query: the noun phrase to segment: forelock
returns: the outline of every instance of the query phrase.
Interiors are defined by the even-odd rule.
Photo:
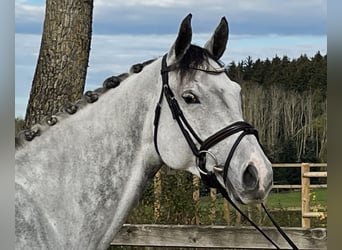
[[[204,64],[208,65],[209,63],[209,58],[213,59],[213,58],[208,51],[200,47],[195,45],[191,45],[179,63],[177,68],[178,68],[182,80],[185,76],[191,78],[193,77],[196,70],[195,69],[200,67],[204,65]]]

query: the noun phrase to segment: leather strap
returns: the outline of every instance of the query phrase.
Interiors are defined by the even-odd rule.
[[[186,119],[168,83],[168,72],[175,69],[175,65],[167,66],[166,59],[168,54],[165,54],[162,59],[162,66],[161,70],[162,82],[162,90],[155,110],[154,129],[154,142],[157,153],[160,155],[157,139],[158,135],[158,128],[163,98],[165,96],[172,114],[174,120],[176,120],[183,134],[193,153],[198,158],[198,166],[200,170],[200,174],[203,181],[207,186],[215,188],[223,195],[244,218],[248,221],[271,243],[278,249],[280,249],[278,245],[268,236],[251,220],[239,208],[232,200],[229,196],[225,187],[223,187],[217,179],[215,172],[210,172],[205,168],[206,162],[206,156],[209,149],[226,138],[234,134],[241,132],[242,133],[238,136],[229,152],[225,163],[223,177],[224,183],[226,183],[229,168],[231,160],[237,147],[243,138],[247,135],[254,135],[259,143],[258,132],[254,127],[246,122],[240,121],[234,123],[220,130],[203,141],[201,139],[195,132]],[[296,250],[298,250],[297,246],[290,239],[270,215],[263,203],[262,205],[265,211],[274,225],[287,242]],[[220,73],[226,71],[217,71],[201,70],[210,73]],[[199,150],[193,139],[194,138],[200,146]]]

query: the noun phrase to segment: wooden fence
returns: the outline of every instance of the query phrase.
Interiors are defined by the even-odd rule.
[[[275,249],[258,231],[251,227],[214,226],[182,225],[156,225],[158,224],[148,225],[144,224],[138,225],[133,225],[125,224],[110,245],[113,246],[161,247],[186,248],[191,247],[209,249],[221,248],[230,249]],[[320,249],[319,250],[327,249],[327,230],[324,228],[306,229],[300,228],[283,228],[287,235],[292,239],[299,249],[304,250]],[[263,229],[281,249],[292,249],[275,229],[265,227]]]
[[[312,218],[327,217],[327,212],[311,211],[310,200],[310,189],[321,188],[327,188],[327,184],[318,184],[314,185],[310,184],[310,178],[321,177],[327,178],[327,171],[321,172],[310,172],[311,167],[327,168],[327,163],[292,163],[288,164],[273,164],[272,167],[288,167],[286,168],[295,167],[301,167],[301,185],[274,185],[273,188],[294,189],[301,189],[301,199],[302,207],[301,205],[302,217],[302,228],[310,228],[310,219]]]
[[[212,249],[216,248],[237,249],[275,249],[269,242],[252,227],[233,226],[199,225],[199,218],[194,220],[197,225],[168,225],[146,224],[135,225],[125,224],[111,244],[111,246],[129,246],[152,247],[165,247],[186,248],[190,247]],[[310,178],[315,177],[327,177],[327,172],[310,172],[310,167],[328,168],[326,163],[313,164],[305,163],[293,163],[289,164],[273,164],[273,168],[286,167],[301,167],[301,185],[282,185],[276,184],[272,188],[281,189],[302,189],[302,228],[283,228],[286,233],[295,243],[299,249],[327,249],[327,228],[310,228],[310,219],[316,217],[327,216],[326,212],[310,211],[310,188],[327,188],[327,184],[314,185],[310,185]],[[154,215],[158,216],[161,206],[161,204],[157,197],[161,195],[161,176],[158,172],[154,180],[154,192],[156,199],[154,205]],[[266,227],[262,229],[278,244],[281,249],[292,249],[274,228]],[[193,184],[195,189],[193,193],[193,199],[197,208],[200,196],[199,186],[200,178],[193,176]],[[210,208],[211,215],[215,218],[215,213],[216,189],[210,189],[210,198],[213,204]],[[230,221],[229,214],[229,204],[224,199],[224,218],[227,222]]]

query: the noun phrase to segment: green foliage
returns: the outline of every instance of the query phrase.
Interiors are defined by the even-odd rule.
[[[162,194],[159,198],[153,191],[154,187],[154,183],[151,182],[145,193],[144,198],[140,200],[138,205],[133,209],[126,223],[149,223],[153,222],[156,223],[179,224],[193,224],[195,216],[195,205],[193,202],[193,193],[192,174],[181,171],[177,171],[168,176],[166,167],[163,167],[161,175],[162,191],[161,189]],[[154,214],[154,203],[157,199],[162,205],[157,219]]]
[[[15,135],[20,131],[24,129],[25,125],[25,121],[21,118],[15,118]]]
[[[153,213],[153,209],[155,198],[152,192],[148,189],[141,201],[133,210],[126,223],[138,223],[181,224],[196,224],[194,218],[197,212],[200,224],[209,225],[207,224],[224,225],[228,225],[223,216],[224,206],[224,198],[218,193],[214,202],[208,195],[202,196],[200,198],[197,209],[192,197],[193,188],[192,183],[188,178],[192,178],[190,174],[184,172],[180,172],[171,176],[166,174],[165,168],[163,169],[162,178],[163,180],[162,185],[163,189],[161,197],[161,215],[156,219]],[[273,190],[268,197],[266,205],[271,211],[272,215],[281,226],[297,227],[301,227],[301,211],[293,208],[301,208],[301,192],[298,190],[280,192]],[[311,207],[313,207],[313,211],[327,211],[327,189],[315,189],[311,195]],[[247,206],[240,206],[240,208],[261,226],[273,226],[267,218],[258,206],[252,205]],[[238,223],[238,215],[233,207],[229,206],[230,221],[229,225],[245,225],[249,226],[249,223],[243,219]],[[322,227],[326,226],[326,217],[320,218],[312,219],[312,227]],[[213,203],[215,206],[215,219],[211,218],[211,210]],[[152,183],[149,188],[154,188]]]
[[[318,51],[315,56],[310,59],[305,54],[296,59],[290,60],[286,55],[281,58],[276,55],[272,60],[266,59],[264,62],[259,59],[253,62],[252,58],[249,56],[237,64],[233,61],[228,67],[228,73],[231,79],[241,83],[241,81],[257,83],[266,87],[277,85],[286,90],[293,90],[301,93],[308,90],[318,90],[325,98],[327,87],[327,56],[322,56]]]

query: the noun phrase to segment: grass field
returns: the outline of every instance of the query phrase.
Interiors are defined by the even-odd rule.
[[[280,208],[286,209],[297,208],[301,208],[301,191],[299,190],[295,190],[293,191],[273,192],[269,194],[266,204],[268,208],[272,209],[275,208],[279,209]],[[327,189],[316,189],[311,191],[311,199],[310,201],[311,205],[316,205],[320,204],[322,206],[327,206]],[[205,203],[210,202],[210,201],[209,197],[203,197],[200,201]],[[221,203],[220,199],[217,203]],[[313,196],[313,195],[315,194],[315,200]]]
[[[270,208],[292,208],[296,207],[301,208],[301,191],[299,190],[297,191],[292,191],[276,193],[277,192],[272,192],[269,196],[266,204]],[[311,190],[311,204],[314,205],[320,204],[323,206],[327,206],[327,189],[315,189]],[[315,200],[314,197],[314,193],[315,195]]]

